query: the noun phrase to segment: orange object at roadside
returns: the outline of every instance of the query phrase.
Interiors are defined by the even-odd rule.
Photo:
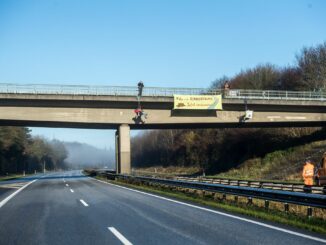
[[[314,165],[309,161],[307,161],[304,166],[303,169],[302,176],[304,180],[304,184],[308,186],[312,186],[313,185],[314,173]]]

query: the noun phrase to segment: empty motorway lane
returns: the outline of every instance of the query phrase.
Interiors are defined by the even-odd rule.
[[[12,188],[0,187],[0,244],[61,244],[143,244],[261,244],[326,244],[325,238],[303,231],[285,228],[281,228],[276,224],[267,224],[213,210],[144,193],[102,182],[83,176],[80,171],[69,171],[36,176],[34,180],[28,177]]]

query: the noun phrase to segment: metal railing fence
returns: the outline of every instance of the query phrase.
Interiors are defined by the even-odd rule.
[[[321,91],[289,91],[267,90],[244,90],[238,89],[226,90],[202,88],[171,88],[149,87],[144,87],[143,92],[143,96],[160,97],[173,97],[173,95],[215,95],[222,94],[224,98],[230,99],[267,100],[297,100],[320,101],[326,101],[326,93]],[[137,96],[138,90],[136,86],[97,86],[75,85],[63,85],[41,84],[12,84],[0,83],[0,93],[5,94],[49,94],[72,95],[100,95],[123,96]]]
[[[106,177],[110,179],[120,179],[124,180],[137,181],[143,183],[153,183],[170,186],[193,189],[197,190],[220,193],[241,196],[279,202],[289,203],[306,206],[315,207],[319,208],[326,209],[326,196],[318,194],[310,194],[280,190],[274,190],[268,189],[239,186],[223,185],[225,184],[208,183],[179,180],[165,179],[148,177],[117,174],[113,173],[113,171],[89,170],[85,170],[86,173],[92,176],[96,176],[97,175]]]

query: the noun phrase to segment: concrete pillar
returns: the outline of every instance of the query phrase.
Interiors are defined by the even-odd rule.
[[[128,124],[123,124],[119,126],[119,134],[118,138],[119,142],[119,170],[121,174],[130,174],[131,172],[131,168],[130,139],[130,128]]]

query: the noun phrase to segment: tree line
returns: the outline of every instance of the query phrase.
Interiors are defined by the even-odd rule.
[[[66,169],[66,165],[64,161],[67,157],[68,154],[64,146],[61,142],[56,140],[48,141],[40,137],[32,137],[28,128],[22,127],[0,127],[0,175],[5,175],[17,173],[21,173],[24,171],[27,173],[32,173],[35,171],[43,171],[44,166],[48,170]]]
[[[191,166],[196,166],[200,168],[204,171],[208,171],[213,173],[224,171],[238,166],[246,160],[252,157],[259,157],[263,156],[269,152],[305,143],[319,139],[325,139],[326,134],[324,128],[297,128],[275,129],[244,129],[236,128],[232,129],[209,129],[187,130],[162,130],[150,131],[132,138],[132,164],[137,167],[162,166],[180,166],[184,167]],[[326,42],[319,45],[311,47],[304,47],[296,57],[296,61],[294,65],[285,67],[280,67],[270,64],[260,64],[253,68],[241,71],[233,77],[223,76],[213,81],[210,87],[212,89],[222,88],[227,81],[232,89],[286,90],[300,91],[301,90],[326,92]]]

